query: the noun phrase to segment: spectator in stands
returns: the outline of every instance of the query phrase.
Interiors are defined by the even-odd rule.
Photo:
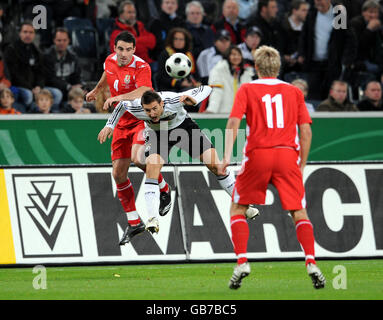
[[[350,21],[350,25],[356,35],[358,48],[355,66],[355,70],[358,71],[366,72],[371,75],[373,75],[376,81],[383,70],[383,53],[381,33],[382,24],[379,19],[380,5],[377,0],[367,0],[362,7],[362,14],[354,18]]]
[[[240,20],[238,16],[239,12],[239,6],[237,0],[225,0],[222,7],[222,17],[212,25],[213,32],[216,32],[223,29],[229,31],[231,38],[231,42],[234,44],[239,44],[243,42],[245,37],[246,30],[246,26],[244,21]]]
[[[342,69],[342,65],[346,68],[350,68],[354,61],[356,56],[356,41],[352,31],[348,28],[344,29],[340,28],[333,28],[333,8],[330,0],[315,0],[315,8],[309,12],[305,23],[303,27],[300,41],[298,62],[304,63],[303,70],[308,73],[308,79],[310,91],[309,94],[309,99],[314,100],[322,100],[327,97],[329,90],[329,85],[335,80],[341,78]]]
[[[364,93],[363,100],[358,103],[358,107],[360,111],[383,111],[382,96],[382,88],[381,84],[377,81],[369,81],[366,86]]]
[[[309,89],[307,81],[299,78],[292,81],[291,84],[300,89],[303,94],[305,99],[305,103],[309,113],[311,113],[315,112],[315,109],[312,103],[307,102],[308,89]]]
[[[203,84],[207,84],[209,74],[211,70],[216,64],[218,61],[222,60],[222,56],[229,47],[231,43],[231,39],[229,31],[222,29],[224,30],[218,30],[215,34],[215,41],[213,46],[202,51],[199,56],[197,60],[197,64],[198,72],[200,78]]]
[[[231,45],[225,54],[223,59],[216,64],[211,71],[209,77],[209,83],[213,88],[212,93],[210,94],[208,107],[206,112],[211,113],[230,113],[233,105],[235,95],[241,84],[251,82],[255,74],[254,68],[245,65],[241,50],[237,46]]]
[[[76,88],[72,88],[69,92],[68,97],[68,101],[64,106],[61,111],[61,112],[66,113],[72,113],[83,114],[94,113],[96,112],[95,108],[92,104],[88,103],[84,103],[85,92],[81,89],[81,88],[77,87]]]
[[[29,112],[30,113],[36,113],[45,114],[54,113],[55,111],[52,107],[54,103],[53,96],[50,91],[46,89],[41,89],[36,95],[36,101],[37,102],[33,103],[32,107]]]
[[[183,91],[200,85],[196,78],[196,74],[195,61],[191,51],[192,41],[190,33],[186,29],[182,28],[173,28],[169,33],[165,43],[165,49],[161,53],[158,60],[159,70],[156,77],[156,84],[159,91]],[[166,61],[170,56],[176,52],[180,52],[186,54],[192,62],[192,69],[190,73],[187,77],[180,79],[173,78],[168,75],[165,69],[165,65]]]
[[[356,105],[349,101],[348,97],[348,86],[347,82],[342,81],[338,80],[334,80],[332,84],[330,90],[328,98],[320,103],[316,110],[317,111],[342,112],[340,111],[359,111]]]
[[[258,0],[238,0],[239,10],[239,15],[238,13],[239,18],[245,21],[249,18],[250,15],[256,12],[258,4]]]
[[[291,10],[289,15],[286,15],[281,24],[286,38],[286,42],[285,51],[283,56],[284,68],[283,73],[295,72],[302,72],[302,65],[298,61],[298,56],[299,40],[305,20],[306,20],[310,5],[304,0],[293,0],[291,4]]]
[[[28,107],[33,103],[33,95],[39,93],[44,86],[45,82],[43,56],[33,42],[35,38],[35,30],[31,21],[24,21],[21,25],[19,36],[20,38],[7,47],[4,53],[4,58],[5,64],[10,74],[10,80],[13,86],[17,87],[20,101],[23,104]],[[62,93],[59,89],[51,87],[46,88],[51,91],[54,96],[55,104],[60,105],[62,98]]]
[[[21,114],[21,112],[20,112],[13,107],[15,101],[14,96],[12,92],[9,88],[4,88],[0,90],[0,115],[11,114]]]
[[[110,52],[114,52],[114,42],[117,35],[123,31],[128,31],[133,34],[136,39],[136,50],[135,55],[139,57],[150,64],[154,61],[149,57],[149,51],[155,48],[156,43],[156,39],[153,33],[146,30],[144,24],[136,19],[137,14],[135,6],[133,2],[128,0],[129,1],[123,1],[120,5],[118,11],[119,16],[115,20],[115,25],[114,29],[111,34],[109,44],[110,48]]]
[[[280,23],[277,19],[278,7],[276,0],[259,0],[257,13],[249,17],[248,24],[250,26],[257,26],[261,30],[262,34],[262,40],[261,45],[267,45],[276,48],[282,55],[285,48],[285,38],[283,30]]]
[[[243,59],[245,64],[250,64],[252,67],[254,63],[253,54],[253,53],[260,45],[262,38],[262,34],[261,30],[257,27],[256,26],[252,26],[247,29],[245,36],[245,41],[239,45],[238,46],[242,52]]]
[[[207,25],[203,23],[203,19],[205,14],[203,7],[199,1],[190,1],[186,6],[185,12],[186,14],[186,26],[187,30],[191,33],[193,42],[193,48],[192,50],[194,58],[197,59],[201,51],[209,47],[213,46],[214,42],[214,33],[211,28]]]
[[[168,34],[171,29],[177,27],[185,28],[186,26],[184,19],[181,17],[177,16],[178,0],[162,0],[161,5],[161,10],[159,14],[159,18],[152,21],[149,26],[149,31],[155,35],[156,39],[156,45],[152,53],[152,59],[157,60],[160,54],[164,48],[164,44]]]
[[[54,36],[54,45],[48,50],[44,56],[44,64],[46,68],[46,76],[45,80],[47,85],[60,89],[63,94],[63,101],[67,100],[68,93],[71,88],[80,87],[82,86],[81,82],[81,70],[76,53],[69,48],[70,39],[68,29],[59,26],[55,31]]]

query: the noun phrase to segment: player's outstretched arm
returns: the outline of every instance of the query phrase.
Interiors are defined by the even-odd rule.
[[[93,90],[92,90],[86,94],[86,101],[88,102],[96,100],[96,97],[99,91],[100,92],[107,84],[106,74],[105,71],[104,71],[99,81]]]
[[[113,128],[105,126],[101,131],[100,131],[97,138],[100,143],[101,144],[105,142],[109,137],[109,140],[112,136],[113,132]]]
[[[181,101],[181,96],[188,96],[194,99],[196,102],[194,105],[199,103],[206,99],[210,94],[212,90],[212,89],[210,86],[205,85],[192,89],[188,90],[179,94],[181,95],[180,100]]]
[[[143,93],[149,90],[152,90],[152,88],[146,86],[142,86],[128,93],[123,94],[113,97],[107,99],[104,104],[103,109],[107,110],[114,104],[124,100],[134,100],[142,97]]]

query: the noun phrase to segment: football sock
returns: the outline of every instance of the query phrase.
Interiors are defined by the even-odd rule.
[[[158,184],[158,181],[154,179],[148,179],[148,177],[145,181],[145,185],[144,189],[145,193],[144,195],[146,203],[147,212],[149,217],[157,217],[157,219],[159,214],[160,198],[160,192]]]
[[[228,174],[224,176],[217,176],[218,181],[221,186],[229,195],[231,197],[232,195],[235,183],[235,177],[233,172],[228,170],[227,169]]]
[[[158,179],[158,183],[160,191],[161,192],[167,192],[169,191],[169,187],[167,183],[163,177],[161,173],[160,174]]]
[[[305,219],[301,219],[296,222],[296,230],[297,238],[305,254],[306,265],[306,267],[308,263],[311,263],[316,264],[315,259],[314,240],[313,227],[310,221]]]
[[[135,200],[135,196],[133,188],[130,179],[127,179],[126,181],[120,184],[116,184],[118,197],[125,212],[127,213],[136,212]],[[140,220],[141,221],[137,213],[137,217],[133,216],[133,223],[140,223]],[[130,225],[130,223],[129,214],[128,216],[128,221]]]
[[[236,215],[231,217],[230,222],[231,222],[232,242],[234,247],[234,251],[237,257],[238,264],[241,264],[247,262],[247,245],[249,237],[249,229],[247,221],[245,216],[241,215]]]
[[[163,176],[160,172],[158,179],[158,183],[160,190],[160,192],[167,192],[169,191],[169,187],[167,183],[163,177]],[[146,167],[143,171],[146,173]]]
[[[128,221],[129,225],[134,226],[138,225],[141,221],[139,216],[137,212],[138,211],[130,211],[132,212],[127,212]]]

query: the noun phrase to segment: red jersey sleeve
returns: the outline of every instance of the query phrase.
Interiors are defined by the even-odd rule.
[[[137,87],[146,86],[152,88],[151,73],[151,69],[149,65],[149,64],[146,63],[139,66],[138,67],[136,73],[136,83]]]
[[[298,112],[298,125],[306,123],[311,124],[312,122],[312,120],[307,109],[303,93],[298,89],[295,91],[297,92]]]
[[[231,111],[230,118],[234,117],[237,118],[242,119],[247,109],[248,102],[247,104],[248,97],[246,88],[247,86],[246,85],[242,85],[237,92],[235,97],[233,106]]]

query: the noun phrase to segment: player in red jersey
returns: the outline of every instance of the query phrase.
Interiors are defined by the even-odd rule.
[[[129,225],[120,241],[120,245],[124,245],[130,241],[132,237],[144,231],[145,227],[136,210],[134,191],[131,183],[128,177],[128,170],[132,161],[145,172],[145,166],[141,160],[144,150],[144,140],[142,133],[145,127],[144,121],[139,120],[129,113],[125,113],[118,123],[114,131],[111,149],[111,154],[113,169],[113,177],[117,186],[118,197],[125,212],[127,213]],[[98,93],[102,91],[107,84],[111,93],[111,97],[105,101],[104,108],[106,110],[115,103],[124,100],[133,100],[141,97],[144,92],[152,89],[150,66],[142,59],[134,55],[136,44],[134,36],[130,33],[126,31],[119,34],[115,40],[115,52],[107,57],[104,64],[104,71],[102,76],[95,88],[87,94],[86,100],[89,101],[95,100]],[[168,185],[161,175],[158,180],[161,194],[160,215],[164,215],[170,210],[170,190]]]
[[[303,95],[298,88],[277,79],[281,64],[279,52],[271,47],[263,46],[254,52],[255,66],[259,79],[247,84],[243,84],[237,92],[231,114],[226,127],[224,159],[219,173],[223,174],[230,162],[233,146],[242,117],[246,114],[247,132],[247,139],[244,150],[244,156],[241,170],[235,183],[230,211],[231,221],[232,240],[238,261],[229,283],[231,289],[240,288],[242,279],[250,274],[250,266],[247,260],[247,245],[249,237],[249,230],[245,215],[245,211],[250,203],[265,204],[267,185],[271,183],[277,188],[283,208],[289,211],[295,223],[297,238],[305,253],[307,271],[311,278],[315,288],[323,288],[325,284],[325,279],[315,261],[313,228],[306,211],[305,191],[302,176],[307,160],[311,143],[311,119],[306,108]]]

